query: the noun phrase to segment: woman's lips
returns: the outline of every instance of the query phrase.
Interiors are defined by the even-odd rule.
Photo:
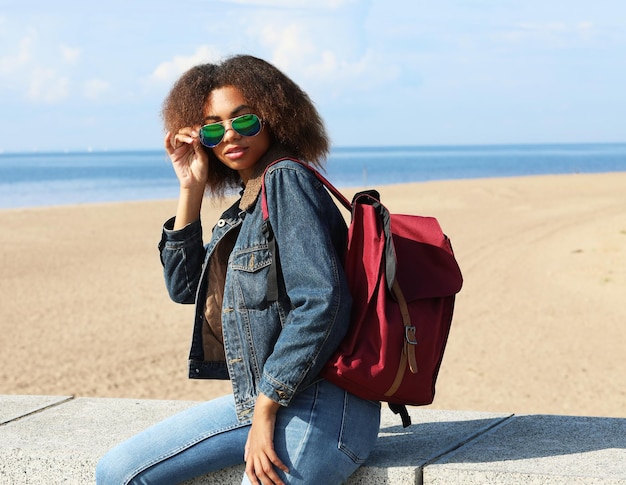
[[[225,156],[229,158],[230,159],[237,159],[241,157],[245,154],[246,148],[238,146],[234,147],[232,147],[228,148],[225,152]]]

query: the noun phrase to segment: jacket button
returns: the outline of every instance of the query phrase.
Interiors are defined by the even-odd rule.
[[[285,391],[279,390],[277,391],[276,391],[279,398],[282,399],[287,399],[288,395]]]
[[[218,227],[222,227],[225,226],[226,222],[224,219],[220,219],[219,221],[218,219],[217,225]]]

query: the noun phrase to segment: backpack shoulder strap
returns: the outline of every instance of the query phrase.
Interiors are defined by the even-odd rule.
[[[270,163],[265,169],[262,179],[261,199],[262,207],[263,219],[268,221],[269,215],[265,185],[265,175],[270,167],[282,161],[287,160],[297,163],[304,167],[316,176],[316,177],[338,201],[343,206],[349,211],[351,211],[352,205],[348,199],[334,186],[317,170],[309,164],[296,159],[286,158],[282,158]]]
[[[265,176],[269,168],[273,165],[282,161],[287,160],[297,163],[304,167],[314,174],[316,177],[329,191],[347,210],[351,210],[351,205],[347,198],[313,167],[308,164],[301,161],[289,158],[282,158],[271,163],[266,167],[262,178],[261,201],[263,220],[262,230],[268,241],[268,245],[272,259],[268,274],[266,297],[269,302],[278,300],[278,269],[279,265],[278,254],[278,250],[273,231],[270,224],[269,215],[265,185]]]

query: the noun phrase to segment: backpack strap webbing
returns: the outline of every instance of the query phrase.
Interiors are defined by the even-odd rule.
[[[395,414],[399,414],[402,420],[403,428],[405,428],[411,425],[411,418],[405,405],[396,404],[388,403],[390,410]]]

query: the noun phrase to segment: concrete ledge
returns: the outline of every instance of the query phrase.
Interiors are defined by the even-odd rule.
[[[413,427],[402,429],[399,418],[385,407],[378,442],[367,463],[351,477],[349,484],[456,484],[460,483],[527,484],[626,484],[626,419],[532,415],[524,416],[476,412],[458,412],[411,408]],[[0,484],[85,484],[94,482],[94,470],[99,457],[114,445],[154,423],[196,403],[188,401],[167,401],[120,399],[74,398],[67,396],[0,396]],[[244,466],[239,466],[187,482],[187,485],[240,483]]]
[[[626,484],[626,419],[543,415],[525,415],[512,418],[483,434],[473,441],[448,454],[424,469],[423,483],[434,484],[462,483],[467,484],[561,484],[565,485]]]

